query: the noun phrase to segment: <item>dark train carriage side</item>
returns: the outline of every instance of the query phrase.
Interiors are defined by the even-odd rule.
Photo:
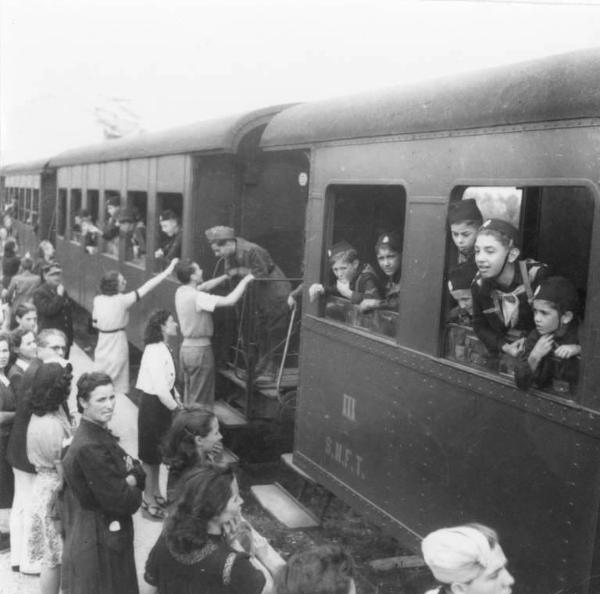
[[[2,167],[0,174],[2,178],[2,192],[1,203],[4,212],[9,207],[14,216],[14,226],[18,233],[21,254],[28,252],[35,256],[40,239],[54,239],[54,220],[56,188],[56,172],[48,166],[48,159],[25,163],[9,165]]]
[[[298,174],[308,167],[302,154],[284,153],[284,168],[272,165],[282,157],[263,157],[258,142],[266,124],[283,107],[272,107],[226,118],[198,123],[163,132],[142,134],[60,154],[51,160],[50,165],[57,168],[57,247],[59,259],[64,263],[67,286],[76,300],[89,309],[103,271],[119,268],[131,288],[141,285],[161,265],[153,256],[160,243],[159,213],[168,207],[181,216],[183,237],[182,255],[199,261],[209,279],[215,266],[215,259],[205,239],[204,230],[219,223],[235,226],[239,235],[258,242],[269,248],[288,276],[297,276],[301,268],[303,223],[305,207],[304,189],[297,184]],[[111,196],[120,196],[122,206],[134,209],[146,227],[147,243],[145,256],[136,256],[125,249],[123,236],[114,241],[101,241],[96,250],[85,249],[74,225],[75,217],[80,209],[87,209],[98,227],[105,225],[107,202]],[[132,310],[129,339],[141,348],[144,323],[151,311],[157,307],[173,308],[173,295],[178,283],[174,280],[164,283]],[[281,249],[279,242],[281,235],[289,238],[285,248]],[[288,217],[280,216],[282,212],[291,213]]]
[[[436,527],[476,520],[498,528],[520,591],[533,594],[598,592],[587,580],[600,572],[597,524],[600,499],[600,343],[600,193],[600,52],[578,53],[438,82],[418,88],[294,107],[274,118],[262,138],[267,149],[311,149],[305,283],[322,282],[328,273],[325,249],[344,237],[376,266],[372,247],[378,232],[395,230],[403,235],[401,295],[398,313],[361,314],[346,306],[343,321],[331,319],[322,305],[305,303],[302,325],[301,376],[294,454],[296,463],[336,494],[376,520],[415,550],[421,537]],[[448,202],[474,196],[485,214],[512,220],[520,227],[524,254],[553,264],[555,272],[572,277],[585,301],[580,381],[576,392],[516,390],[507,366],[494,371],[485,362],[476,337],[463,328],[461,348],[450,346],[444,269],[453,256],[446,221]]]

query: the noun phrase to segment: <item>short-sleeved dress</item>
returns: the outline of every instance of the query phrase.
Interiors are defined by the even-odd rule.
[[[56,515],[57,498],[63,483],[55,463],[60,460],[64,443],[72,434],[71,424],[63,408],[59,407],[56,411],[40,416],[33,414],[30,420],[27,432],[27,452],[30,462],[35,466],[37,474],[34,481],[30,513],[26,515],[25,536],[27,540],[26,551],[35,558],[27,560],[33,562],[40,560],[44,566],[55,567],[62,563],[62,540],[55,521]]]
[[[129,379],[129,351],[126,330],[129,320],[129,309],[138,299],[138,293],[134,291],[123,294],[107,295],[97,295],[93,301],[93,315],[94,324],[99,333],[94,356],[94,366],[96,370],[106,372],[113,380],[116,393],[126,393],[130,392]]]
[[[210,536],[203,548],[185,555],[179,555],[171,551],[162,533],[148,556],[144,578],[148,583],[157,587],[159,594],[261,594],[266,580],[262,572],[253,565],[248,554],[235,551],[218,536]]]
[[[9,422],[0,426],[0,509],[6,509],[11,507],[14,493],[14,479],[11,467],[6,458],[8,443],[13,423]],[[0,412],[11,412],[16,410],[16,402],[14,394],[9,384],[0,380]]]

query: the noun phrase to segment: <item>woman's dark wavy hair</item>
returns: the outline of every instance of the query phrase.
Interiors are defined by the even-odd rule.
[[[169,466],[170,470],[179,472],[197,465],[199,458],[195,440],[196,436],[205,437],[211,431],[213,420],[217,418],[213,412],[199,405],[190,405],[177,412],[172,421],[171,426],[164,439],[162,446],[163,462]]]
[[[77,382],[77,406],[79,414],[84,412],[80,400],[88,402],[92,393],[97,387],[105,385],[113,384],[113,381],[107,373],[101,372],[93,372],[89,373],[83,373]]]
[[[56,411],[67,399],[70,393],[70,387],[73,374],[71,364],[67,363],[64,368],[59,362],[51,362],[49,363],[43,363],[35,373],[32,385],[29,393],[28,404],[30,411],[34,414],[41,416],[47,413]]]
[[[144,331],[144,343],[145,345],[157,343],[163,341],[163,336],[161,326],[165,324],[168,319],[172,314],[167,310],[161,309],[153,312],[148,321]]]
[[[101,294],[106,295],[114,295],[118,293],[119,276],[120,272],[112,270],[104,273],[101,279],[99,287]]]
[[[187,481],[171,515],[167,518],[164,529],[166,543],[173,552],[183,554],[201,549],[207,541],[208,537],[207,531],[210,520],[222,513],[232,495],[232,485],[235,475],[229,467],[224,469],[200,469],[191,477]]]
[[[21,328],[18,327],[10,333],[10,346],[9,344],[10,353],[9,364],[7,368],[10,368],[18,358],[18,349],[20,348],[23,338],[28,334],[32,334],[35,339],[35,334],[33,330]]]
[[[37,309],[32,303],[26,302],[19,305],[14,313],[15,317],[21,318],[25,315],[30,312],[37,312]]]
[[[341,546],[332,544],[313,547],[305,551],[292,555],[284,567],[276,577],[276,590],[278,594],[347,594],[354,574],[354,563],[352,557]]]
[[[14,362],[14,355],[13,357],[14,350],[11,335],[6,332],[0,332],[0,342],[6,342],[9,350],[9,360],[6,366],[3,371],[6,373]]]

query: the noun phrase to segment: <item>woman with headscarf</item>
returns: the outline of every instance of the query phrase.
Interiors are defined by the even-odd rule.
[[[422,542],[422,552],[425,561],[436,579],[441,585],[426,594],[511,594],[514,579],[507,569],[507,560],[499,543],[497,533],[489,527],[475,523],[465,525],[439,529],[427,535]]]

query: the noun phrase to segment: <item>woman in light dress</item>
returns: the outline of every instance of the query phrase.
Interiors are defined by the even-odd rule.
[[[93,301],[93,324],[99,333],[98,340],[94,356],[94,365],[96,370],[107,373],[113,381],[115,392],[124,394],[129,392],[129,349],[126,331],[129,320],[129,310],[133,305],[156,287],[171,274],[178,260],[174,259],[164,271],[150,279],[136,290],[125,293],[126,285],[126,279],[117,271],[109,271],[103,275],[100,285],[101,294],[96,296]]]

